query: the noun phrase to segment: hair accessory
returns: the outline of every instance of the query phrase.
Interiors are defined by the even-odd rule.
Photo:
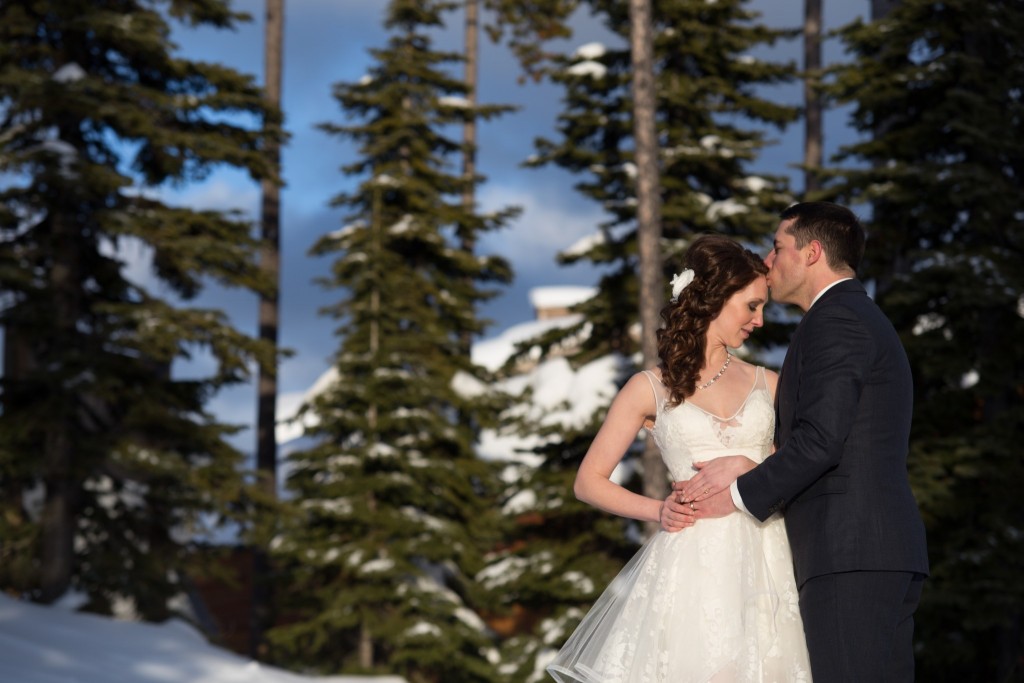
[[[694,270],[687,268],[673,277],[671,281],[672,303],[676,302],[683,289],[684,289],[694,280]]]

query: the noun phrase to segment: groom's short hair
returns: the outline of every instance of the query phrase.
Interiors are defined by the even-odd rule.
[[[865,243],[865,232],[856,215],[848,208],[829,202],[798,202],[785,209],[780,215],[780,219],[793,221],[786,231],[794,236],[797,248],[801,248],[812,240],[817,240],[822,244],[829,267],[836,272],[848,268],[856,272],[864,253]]]

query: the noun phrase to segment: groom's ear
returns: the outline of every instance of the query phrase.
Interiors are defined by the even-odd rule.
[[[817,240],[810,240],[805,248],[805,252],[808,266],[817,262],[825,257],[821,242]]]

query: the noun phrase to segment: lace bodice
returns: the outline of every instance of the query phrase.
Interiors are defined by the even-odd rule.
[[[724,455],[743,455],[759,463],[771,452],[775,421],[775,412],[762,367],[757,367],[753,385],[734,415],[726,417],[712,414],[687,401],[673,407],[667,407],[668,391],[657,376],[650,371],[643,371],[651,382],[657,402],[657,412],[654,426],[650,431],[660,451],[673,480],[689,478],[693,474],[692,463]]]

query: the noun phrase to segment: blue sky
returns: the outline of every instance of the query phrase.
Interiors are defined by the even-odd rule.
[[[282,97],[290,143],[283,151],[282,238],[281,344],[295,353],[280,368],[279,389],[285,401],[303,393],[329,367],[329,356],[337,346],[334,321],[318,315],[318,308],[336,299],[337,293],[322,290],[312,278],[327,272],[329,261],[306,255],[317,236],[341,227],[341,214],[328,206],[333,195],[351,188],[356,179],[345,178],[339,169],[356,158],[353,146],[316,129],[317,123],[346,121],[331,93],[332,83],[356,81],[366,73],[372,59],[367,50],[385,45],[387,37],[382,25],[387,0],[286,0]],[[531,153],[534,137],[553,135],[561,91],[548,85],[518,82],[519,71],[507,49],[481,39],[480,102],[519,105],[519,111],[480,125],[478,168],[488,179],[477,194],[484,210],[518,204],[524,211],[511,227],[481,244],[483,251],[502,254],[512,262],[517,280],[482,312],[495,322],[488,336],[533,316],[526,295],[532,286],[561,284],[592,285],[596,272],[584,266],[560,267],[555,262],[556,253],[592,231],[602,217],[598,208],[572,192],[573,177],[558,169],[524,169],[520,164]],[[232,32],[177,29],[173,35],[184,57],[227,64],[263,81],[263,0],[235,0],[234,7],[252,15],[253,21]],[[203,207],[242,208],[255,218],[259,199],[258,187],[240,173],[221,171],[202,183],[178,190],[176,200]],[[781,135],[756,168],[764,172],[796,174],[790,166],[802,158],[802,125],[797,125]],[[251,426],[257,401],[252,385],[222,391],[210,406],[223,420]],[[226,309],[241,329],[255,333],[257,302],[250,294],[213,290],[199,303]],[[793,27],[802,23],[803,3],[792,0],[754,0],[751,5],[772,26]],[[611,40],[599,23],[583,15],[576,17],[574,37],[557,45],[569,51],[587,42]],[[869,11],[866,0],[825,3],[825,27],[831,29]],[[841,111],[826,117],[826,153],[848,138]],[[455,19],[452,29],[438,34],[438,48],[461,50],[461,25]],[[777,48],[774,58],[799,59],[799,46],[795,43]],[[799,102],[800,88],[796,85],[772,94],[785,101]],[[233,440],[243,450],[252,450],[252,430],[246,430]],[[826,42],[825,60],[836,59],[839,47]]]

